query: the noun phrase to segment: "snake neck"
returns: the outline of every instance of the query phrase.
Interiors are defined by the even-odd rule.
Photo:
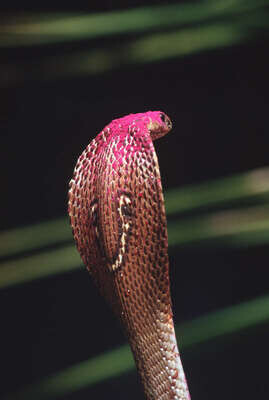
[[[163,274],[159,273],[157,276],[151,275],[151,269],[144,269],[142,265],[137,265],[136,275],[128,275],[128,270],[119,272],[116,277],[116,290],[118,290],[120,300],[116,303],[121,305],[121,309],[113,310],[118,313],[125,331],[129,340],[136,364],[142,383],[147,400],[190,400],[190,397],[183,368],[178,349],[173,322],[169,289],[169,279],[165,271],[169,267],[166,263]],[[143,269],[146,274],[145,279],[143,279]],[[139,277],[138,270],[142,270]]]

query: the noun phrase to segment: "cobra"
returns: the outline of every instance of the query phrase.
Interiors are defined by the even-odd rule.
[[[129,341],[138,371],[142,381],[146,399],[155,400],[190,400],[189,393],[178,349],[174,328],[171,304],[169,272],[167,223],[158,161],[153,144],[154,140],[168,133],[172,127],[169,117],[161,111],[133,114],[114,120],[101,131],[89,144],[78,159],[70,185],[68,206],[71,224],[77,247],[83,261],[101,293],[106,299],[121,322]]]

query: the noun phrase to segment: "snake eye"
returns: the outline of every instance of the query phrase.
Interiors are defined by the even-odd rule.
[[[161,113],[160,115],[160,119],[163,120],[161,121],[165,123],[166,121],[166,117],[164,113]]]

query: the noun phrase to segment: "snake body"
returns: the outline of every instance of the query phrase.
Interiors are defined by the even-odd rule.
[[[178,350],[172,316],[169,276],[167,226],[159,167],[153,141],[169,132],[172,126],[170,119],[163,113],[158,111],[133,114],[114,120],[101,131],[89,144],[78,159],[69,190],[69,214],[76,244],[83,261],[103,296],[105,297],[120,320],[128,337],[143,386],[146,398],[153,400],[189,400],[190,396]]]

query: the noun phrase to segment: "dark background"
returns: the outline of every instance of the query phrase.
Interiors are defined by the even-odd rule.
[[[268,111],[269,68],[268,37],[262,35],[246,43],[152,64],[125,67],[98,76],[49,80],[35,79],[9,85],[1,89],[1,127],[0,140],[1,162],[1,229],[7,229],[65,215],[68,185],[77,157],[93,137],[112,119],[134,112],[150,110],[164,110],[171,118],[175,127],[170,134],[156,143],[164,189],[207,181],[269,164]],[[13,391],[25,384],[124,343],[125,339],[117,322],[93,286],[86,272],[78,271],[26,284],[1,291],[1,362],[4,373],[0,388],[3,393]],[[264,246],[235,250],[219,247],[178,249],[171,257],[171,276],[175,318],[178,323],[220,308],[230,306],[268,292],[268,248]],[[268,326],[263,326],[194,347],[183,354],[184,365],[193,399],[267,399],[269,391],[268,374]],[[135,399],[143,397],[134,372],[64,397],[70,399],[99,398]],[[42,6],[18,3],[13,9],[9,4],[1,6],[3,12],[9,14],[26,11],[110,11],[117,8],[162,3],[155,1],[115,1],[82,3],[65,2],[65,7],[55,1]],[[22,48],[2,48],[0,57],[2,64],[23,63],[30,59],[37,63],[42,55],[68,51],[68,44]],[[105,42],[101,40],[93,43],[102,46]]]

